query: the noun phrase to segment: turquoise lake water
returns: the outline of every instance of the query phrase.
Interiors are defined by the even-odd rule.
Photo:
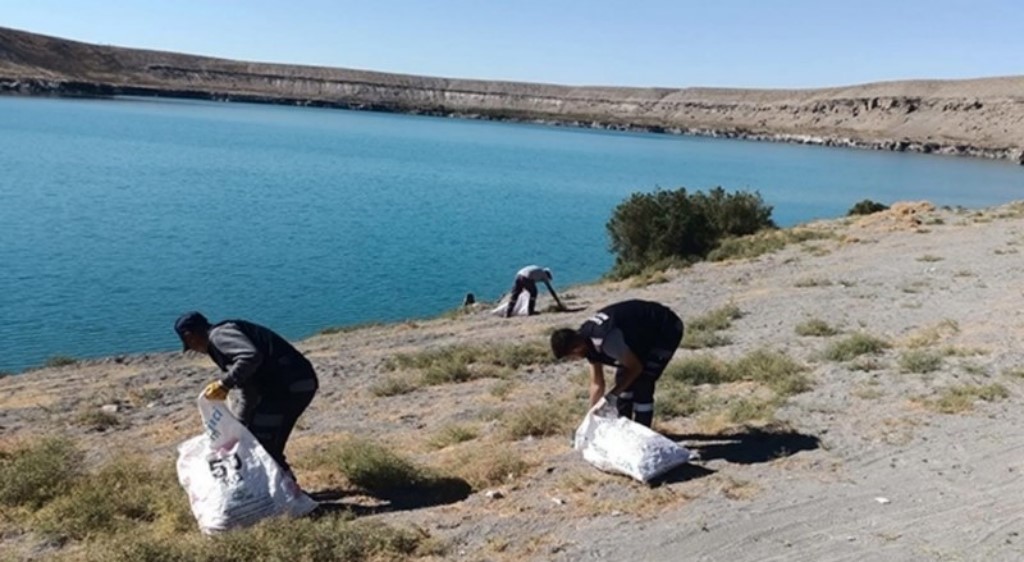
[[[930,200],[940,205],[986,206],[1024,198],[1024,168],[1000,162],[728,140],[625,133],[322,109],[146,99],[80,100],[0,97],[0,371],[18,371],[57,355],[88,357],[177,348],[172,320],[184,310],[201,309],[213,320],[238,316],[263,323],[294,339],[307,336],[327,326],[431,316],[457,306],[467,291],[492,300],[508,289],[517,268],[533,263],[553,268],[556,288],[599,278],[613,264],[604,227],[613,207],[632,192],[675,187],[759,190],[782,225],[841,215],[856,201]]]

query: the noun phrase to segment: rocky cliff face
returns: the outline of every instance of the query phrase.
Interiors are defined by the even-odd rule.
[[[814,90],[769,90],[576,87],[554,85],[436,78],[330,68],[251,63],[170,53],[93,45],[0,28],[0,91],[27,94],[87,95],[156,95],[323,106],[507,120],[523,120],[592,127],[638,130],[896,150],[906,150],[1011,159],[1024,164],[1024,76],[956,81],[908,81]]]

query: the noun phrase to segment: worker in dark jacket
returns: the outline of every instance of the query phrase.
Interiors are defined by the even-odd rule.
[[[175,324],[175,330],[184,344],[184,349],[207,354],[226,376],[211,383],[204,389],[204,397],[213,400],[225,400],[230,389],[237,389],[240,393],[233,401],[233,413],[252,433],[264,448],[287,473],[291,471],[284,454],[285,445],[297,420],[312,400],[318,388],[318,379],[310,362],[286,340],[268,328],[242,320],[228,320],[212,325],[200,312],[189,312],[178,318]]]
[[[605,307],[581,325],[578,330],[558,329],[551,335],[551,347],[556,358],[568,357],[587,360],[591,365],[590,402],[592,407],[604,397],[608,405],[617,409],[618,414],[650,428],[653,418],[655,385],[682,340],[684,330],[682,321],[672,310],[659,303],[640,300],[628,300]],[[605,393],[603,365],[616,366],[615,383],[611,390]]]

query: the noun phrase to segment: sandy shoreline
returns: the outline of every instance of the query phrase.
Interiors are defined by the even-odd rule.
[[[417,462],[445,471],[465,455],[516,454],[528,464],[524,475],[482,488],[454,503],[367,515],[398,525],[415,525],[449,545],[445,560],[1017,560],[1022,558],[1024,433],[1024,414],[1016,404],[1024,395],[1024,299],[1020,253],[1024,246],[1024,205],[1018,203],[982,211],[921,209],[914,217],[888,213],[859,220],[821,221],[808,227],[830,235],[749,260],[702,264],[669,274],[664,282],[635,287],[630,282],[573,287],[565,296],[580,312],[506,321],[483,314],[369,327],[301,341],[321,375],[322,388],[290,444],[289,454],[307,488],[327,487],[331,477],[305,463],[316,450],[347,435],[359,435],[409,453]],[[805,367],[812,387],[741,423],[731,422],[721,410],[763,393],[752,382],[697,386],[697,392],[720,401],[688,416],[656,415],[656,427],[702,453],[703,460],[655,489],[597,472],[568,449],[566,435],[509,440],[505,434],[516,413],[533,406],[564,402],[574,415],[582,389],[579,364],[526,364],[505,375],[418,388],[402,395],[380,396],[375,390],[390,377],[417,373],[387,366],[396,355],[446,347],[542,343],[551,327],[577,324],[596,307],[628,297],[656,299],[676,309],[687,322],[728,304],[742,312],[722,333],[728,345],[679,351],[676,362],[706,356],[730,362],[762,349],[784,354]],[[100,463],[112,453],[142,452],[162,463],[172,463],[176,444],[199,430],[192,397],[215,372],[207,358],[167,353],[125,356],[0,379],[0,446],[55,433],[67,434],[91,448],[90,462]],[[844,361],[826,358],[828,348],[854,334],[871,335],[890,345],[879,353]],[[80,415],[105,405],[116,405],[119,424],[101,433],[82,426]],[[427,443],[451,423],[474,428],[476,438],[438,449]],[[841,333],[816,337],[796,333],[811,320],[820,320]],[[7,532],[0,543],[31,552],[31,538]],[[929,370],[916,373],[914,359],[925,355],[938,362]],[[985,397],[970,390],[997,386],[1004,391]],[[487,498],[487,489],[501,489],[502,499]],[[943,402],[959,391],[966,399]]]

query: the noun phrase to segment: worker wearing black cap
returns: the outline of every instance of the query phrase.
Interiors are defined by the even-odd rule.
[[[207,354],[226,376],[209,384],[204,390],[204,397],[213,400],[225,400],[229,390],[238,389],[241,394],[234,399],[234,413],[285,471],[291,473],[284,454],[286,442],[297,420],[312,400],[318,388],[318,379],[310,362],[284,338],[267,328],[244,320],[228,320],[212,325],[200,312],[189,312],[179,317],[175,323],[175,330],[183,342],[184,349]]]

